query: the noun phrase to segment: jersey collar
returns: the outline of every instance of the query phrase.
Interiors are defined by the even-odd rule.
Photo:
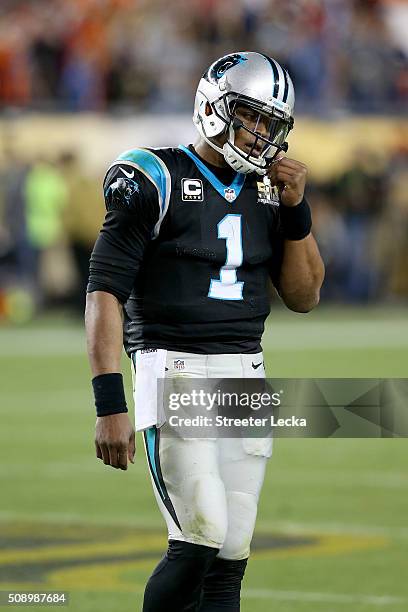
[[[199,170],[222,197],[230,203],[237,199],[245,182],[246,175],[238,172],[232,183],[228,185],[223,184],[205,164],[191,151],[183,145],[179,145],[179,149],[189,156],[195,164]]]

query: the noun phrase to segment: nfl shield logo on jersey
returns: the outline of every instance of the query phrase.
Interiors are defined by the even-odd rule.
[[[180,359],[178,359],[173,361],[173,365],[174,369],[179,370],[184,370],[185,368],[185,361]]]
[[[224,189],[224,194],[227,201],[230,202],[234,201],[236,198],[236,193],[234,189],[230,187]]]

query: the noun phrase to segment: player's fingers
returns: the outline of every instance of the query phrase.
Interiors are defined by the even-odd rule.
[[[108,445],[109,457],[109,462],[111,466],[117,469],[119,467],[118,458],[118,446],[114,445]]]
[[[106,444],[100,444],[100,447],[102,455],[103,463],[106,465],[110,465],[110,457],[108,448]]]
[[[271,172],[269,176],[271,181],[276,181],[282,179],[280,177],[284,174],[285,174],[294,179],[301,176],[299,172],[298,171],[291,168],[276,166]]]
[[[122,470],[127,470],[128,449],[127,445],[123,445],[119,447],[118,452],[118,467]]]
[[[283,182],[291,184],[295,184],[296,183],[295,179],[292,175],[285,172],[278,172],[276,178],[276,182]]]
[[[129,461],[134,464],[135,450],[135,432],[133,431],[129,437],[128,454]]]
[[[96,456],[98,459],[102,459],[102,454],[101,449],[97,441],[95,441],[95,444]]]
[[[268,174],[270,180],[272,185],[276,184],[277,178],[277,166],[275,166],[271,168]]]
[[[297,168],[295,169],[290,167],[284,166],[279,166],[276,171],[276,174],[278,177],[280,173],[285,173],[293,177],[293,180],[299,181],[303,181],[303,183],[306,179],[307,174],[305,170]]]
[[[305,171],[307,168],[307,166],[301,162],[296,161],[286,157],[282,157],[276,164],[278,168],[282,167],[291,168],[297,170]]]

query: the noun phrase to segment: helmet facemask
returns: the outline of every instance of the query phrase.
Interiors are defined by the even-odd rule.
[[[216,145],[213,140],[206,139],[211,146],[223,155],[228,164],[235,170],[242,173],[256,172],[261,175],[265,175],[269,167],[280,151],[287,151],[288,147],[286,139],[294,123],[293,118],[273,106],[265,105],[254,99],[246,96],[230,93],[223,96],[210,106],[218,120],[222,120],[225,125],[223,132],[228,137],[222,148]],[[235,145],[236,133],[240,128],[248,134],[248,149],[244,150]],[[221,102],[223,107],[219,108]]]

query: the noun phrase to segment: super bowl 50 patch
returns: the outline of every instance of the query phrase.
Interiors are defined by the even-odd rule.
[[[280,202],[279,197],[279,193],[277,187],[271,185],[269,179],[265,178],[262,182],[260,181],[257,182],[258,196],[258,202],[262,204],[266,204],[274,206],[279,206]]]

